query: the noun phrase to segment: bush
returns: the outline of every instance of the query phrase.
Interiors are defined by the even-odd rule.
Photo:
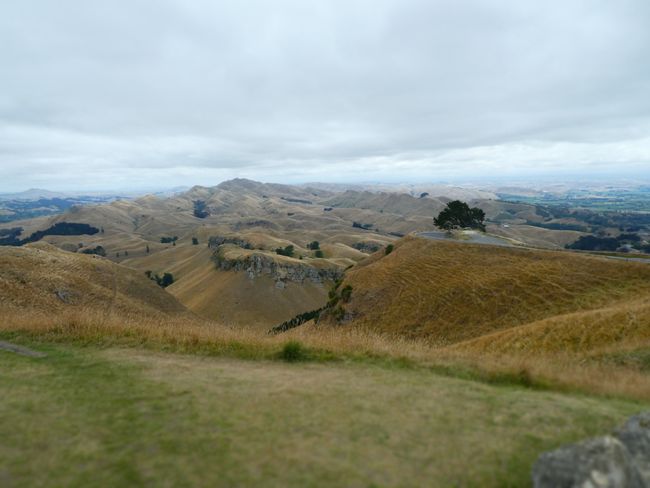
[[[585,250],[598,251],[614,251],[619,247],[620,243],[616,238],[610,237],[599,237],[591,235],[586,236],[582,236],[572,244],[565,246],[569,249]]]
[[[317,320],[324,308],[319,308],[319,309],[306,312],[297,315],[291,319],[286,321],[281,324],[270,329],[268,333],[271,334],[277,334],[291,329],[299,326],[310,320]]]
[[[296,341],[290,341],[285,343],[280,353],[280,358],[287,362],[294,362],[306,360],[307,356],[306,351],[300,342]]]
[[[178,236],[174,236],[172,237],[161,237],[160,242],[164,244],[166,243],[170,243],[174,244],[178,239]]]
[[[80,252],[84,254],[89,254],[102,256],[105,257],[106,253],[105,249],[101,246],[99,245],[93,248],[84,249]]]
[[[194,208],[193,215],[198,218],[205,218],[209,216],[210,214],[207,208],[207,203],[202,200],[197,200],[193,202],[194,204]]]
[[[174,278],[172,273],[165,272],[162,277],[157,274],[153,274],[152,270],[148,270],[144,272],[146,276],[150,279],[154,281],[163,288],[165,288],[170,285],[174,283]]]
[[[322,250],[319,249],[315,251],[315,257],[318,258],[323,258],[324,256],[324,254]]]
[[[343,287],[340,293],[341,299],[344,303],[346,303],[350,301],[352,290],[352,286],[350,285],[345,285],[347,286]]]
[[[320,249],[320,246],[318,241],[313,241],[307,245],[307,248],[311,250],[316,250]]]
[[[354,221],[352,225],[352,227],[361,229],[366,230],[368,230],[372,228],[372,224],[365,224],[358,222]]]
[[[278,248],[274,251],[279,255],[288,256],[288,257],[292,257],[294,253],[294,247],[293,245],[289,245],[284,248]]]
[[[335,308],[332,312],[332,315],[334,319],[338,322],[342,321],[345,316],[345,311],[342,306],[339,305],[339,306]]]
[[[157,275],[156,276],[156,280],[159,285],[163,288],[165,288],[170,285],[173,284],[174,280],[172,273],[165,272],[162,277],[162,278]]]
[[[194,245],[198,245],[199,243],[198,239],[196,237],[192,237],[192,244]]]
[[[394,249],[394,248],[393,244],[390,244],[386,246],[385,251],[385,255],[387,255],[391,253]]]

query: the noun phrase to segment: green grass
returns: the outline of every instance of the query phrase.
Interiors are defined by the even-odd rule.
[[[31,358],[0,351],[0,486],[412,486],[520,486],[528,484],[530,466],[541,451],[585,437],[604,433],[644,407],[639,403],[484,383],[437,375],[425,369],[382,367],[371,363],[254,361],[127,348],[28,341],[15,336],[13,340],[49,353],[45,358]]]

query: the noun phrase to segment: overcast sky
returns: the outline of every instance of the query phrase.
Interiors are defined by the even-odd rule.
[[[646,0],[275,0],[110,0],[8,0],[0,2],[0,192],[39,187],[54,189],[92,189],[211,185],[236,176],[281,182],[326,181],[436,181],[557,174],[584,177],[592,175],[650,176],[650,1]]]

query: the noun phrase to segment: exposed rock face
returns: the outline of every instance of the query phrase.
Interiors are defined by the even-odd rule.
[[[325,281],[334,281],[341,278],[343,274],[342,270],[336,267],[326,268],[318,268],[305,264],[298,264],[277,262],[273,258],[261,253],[257,254],[251,254],[247,256],[235,259],[228,259],[222,256],[217,249],[214,255],[213,259],[218,267],[223,270],[230,270],[246,272],[251,280],[263,275],[268,275],[276,281],[276,287],[281,289],[285,287],[287,282],[302,283],[306,281],[310,281],[314,283],[322,283]]]
[[[650,411],[630,418],[623,427],[617,430],[613,436],[606,436],[563,447],[556,450],[542,454],[534,465],[532,475],[535,488],[581,487],[588,488],[610,487],[623,488],[650,487]]]
[[[212,249],[217,249],[220,245],[225,244],[233,244],[239,247],[246,249],[252,249],[252,245],[244,239],[234,237],[216,236],[211,236],[208,241],[208,247]]]

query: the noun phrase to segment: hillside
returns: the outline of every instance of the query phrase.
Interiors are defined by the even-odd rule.
[[[432,219],[452,197],[480,198],[470,202],[484,209],[489,220],[488,231],[534,246],[558,248],[577,239],[583,233],[571,230],[550,230],[538,225],[574,225],[566,220],[551,219],[539,206],[490,200],[491,194],[470,189],[449,187],[428,188],[429,192],[423,187],[396,187],[394,192],[382,187],[360,187],[343,191],[341,187],[298,186],[262,183],[244,179],[234,179],[212,187],[196,186],[184,192],[165,197],[150,195],[132,200],[119,200],[104,204],[73,206],[62,214],[0,225],[0,235],[15,236],[17,242],[28,242],[32,235],[51,234],[58,227],[92,228],[94,232],[77,235],[47,235],[40,240],[71,252],[85,252],[101,246],[110,260],[134,268],[140,272],[173,273],[176,282],[167,290],[194,312],[220,322],[255,327],[272,327],[300,313],[321,307],[326,301],[330,282],[293,281],[283,286],[267,276],[250,279],[241,266],[230,270],[216,269],[212,259],[215,250],[207,247],[211,239],[225,239],[229,242],[238,242],[268,260],[280,262],[276,249],[293,246],[298,267],[346,269],[406,234],[433,229]],[[318,242],[320,250],[309,249],[314,240]]]
[[[320,267],[333,272],[333,276],[339,276],[345,267],[354,261],[344,260],[340,265],[330,260],[300,260],[276,255],[267,251],[243,249],[230,243],[213,249],[206,246],[178,245],[143,258],[129,259],[124,263],[141,271],[151,270],[156,273],[171,272],[177,281],[166,290],[195,313],[223,324],[242,326],[253,329],[265,330],[305,311],[322,307],[327,299],[327,292],[332,283],[332,277],[324,276],[320,279],[313,280],[303,276],[313,270],[317,272]],[[217,251],[228,260],[229,265],[218,266],[214,258]],[[266,269],[255,269],[250,261],[251,257],[268,264]],[[291,274],[295,269],[302,273],[295,277]]]
[[[522,337],[524,326],[538,335],[551,329],[571,332],[598,323],[599,333],[613,325],[620,328],[599,340],[594,332],[593,337],[581,339],[585,344],[591,340],[602,343],[625,339],[619,335],[629,329],[620,326],[628,322],[636,323],[639,338],[649,334],[647,321],[639,322],[629,312],[631,306],[640,318],[647,309],[647,301],[650,296],[650,266],[564,252],[543,251],[431,241],[417,238],[406,238],[397,243],[393,252],[386,257],[379,253],[347,273],[343,286],[352,286],[351,300],[344,306],[346,327],[361,328],[423,340],[436,345],[448,345],[503,331],[494,342],[500,348],[511,349],[515,337]],[[567,314],[581,314],[582,322]],[[489,339],[476,340],[475,344],[482,344]]]
[[[153,282],[137,271],[113,263],[107,259],[96,256],[66,252],[44,243],[38,243],[20,247],[0,247],[0,310],[3,316],[39,314],[50,316],[73,311],[88,311],[102,315],[115,314],[134,317],[147,317],[186,318],[191,316],[185,307]]]

